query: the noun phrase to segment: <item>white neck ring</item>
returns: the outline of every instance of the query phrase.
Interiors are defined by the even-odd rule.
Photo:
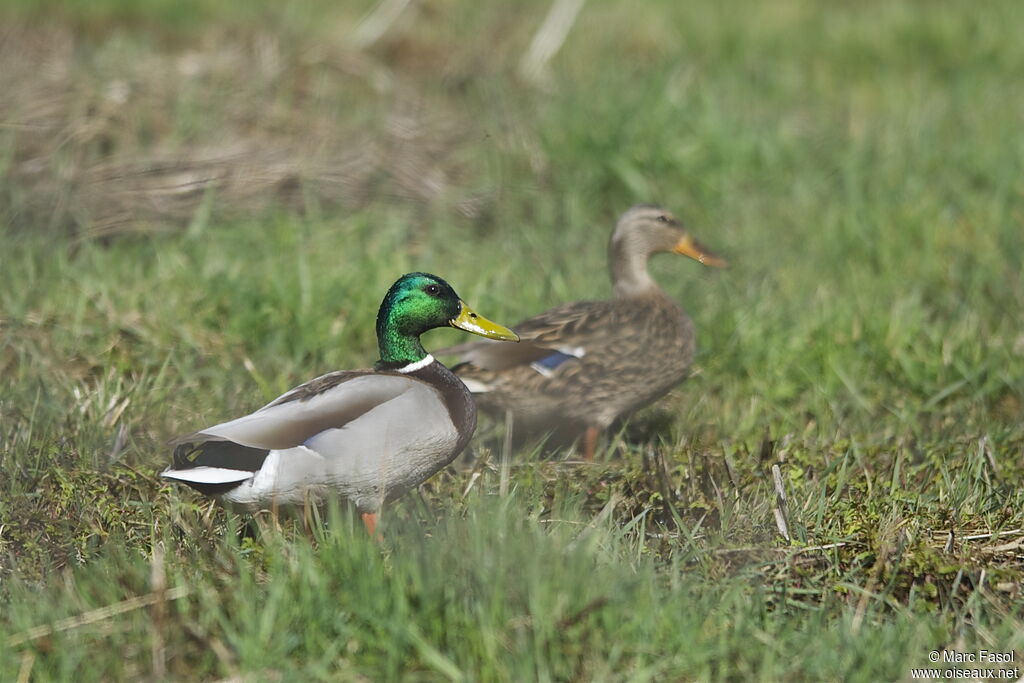
[[[400,368],[397,368],[396,371],[403,374],[408,374],[424,368],[433,363],[435,359],[431,354],[427,354],[423,359],[409,364]]]

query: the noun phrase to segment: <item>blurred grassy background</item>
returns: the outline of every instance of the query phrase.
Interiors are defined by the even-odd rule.
[[[522,62],[551,5],[420,0],[372,41],[366,26],[375,4],[17,0],[0,8],[0,274],[0,677],[206,679],[245,674],[256,680],[496,679],[894,680],[906,677],[934,648],[1020,647],[1024,452],[1024,229],[1022,16],[1014,1],[988,3],[984,12],[954,2],[586,3],[561,48],[537,79],[524,76]],[[238,541],[237,520],[155,480],[171,436],[251,409],[308,377],[376,359],[372,320],[387,285],[408,269],[439,272],[484,315],[508,324],[563,301],[608,295],[605,243],[617,214],[638,201],[664,203],[733,266],[717,273],[666,256],[653,262],[656,278],[695,318],[701,347],[696,375],[611,442],[605,461],[587,468],[517,454],[512,496],[501,498],[483,423],[475,454],[391,509],[384,551],[352,533],[343,517],[309,543],[291,527]],[[23,644],[25,630],[138,595],[163,596],[153,605]],[[789,497],[790,543],[777,536],[769,467],[779,465]],[[441,330],[427,337],[428,349],[458,338]],[[192,591],[168,604],[162,584]]]

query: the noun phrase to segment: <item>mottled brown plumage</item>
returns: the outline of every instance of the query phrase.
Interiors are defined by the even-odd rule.
[[[597,435],[615,420],[657,400],[686,377],[696,349],[695,333],[691,319],[652,279],[647,270],[647,259],[656,252],[674,252],[687,255],[707,265],[722,266],[723,262],[691,238],[672,214],[662,209],[646,205],[634,207],[621,216],[609,244],[609,264],[615,295],[612,300],[571,302],[549,310],[513,326],[522,341],[517,345],[500,345],[484,341],[457,345],[436,353],[457,355],[461,363],[452,369],[468,385],[481,408],[499,416],[511,411],[516,429],[584,434],[584,457],[591,459]]]

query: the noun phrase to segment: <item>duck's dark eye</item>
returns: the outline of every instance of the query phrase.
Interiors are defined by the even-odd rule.
[[[671,222],[669,218],[664,215],[660,215],[655,219],[659,222],[664,223],[669,223]]]
[[[440,292],[440,287],[435,284],[431,284],[426,286],[424,291],[428,294],[432,296],[437,296]]]

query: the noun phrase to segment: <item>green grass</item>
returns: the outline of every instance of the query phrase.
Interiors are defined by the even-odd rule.
[[[983,13],[953,2],[817,3],[587,3],[541,89],[520,81],[515,70],[548,4],[505,5],[431,0],[365,52],[344,47],[364,8],[309,10],[111,2],[51,2],[45,15],[25,2],[0,11],[19,27],[1,47],[0,175],[0,578],[0,680],[471,680],[908,680],[932,650],[1023,649],[1024,328],[1024,172],[1022,16],[1014,2],[991,3]],[[375,361],[374,314],[388,285],[409,269],[438,272],[482,314],[507,325],[562,301],[609,294],[603,250],[616,214],[638,201],[663,202],[733,266],[719,273],[667,256],[653,262],[655,276],[695,319],[701,347],[696,375],[609,440],[592,467],[538,457],[531,445],[514,454],[510,494],[500,496],[497,426],[484,421],[468,457],[386,510],[382,545],[369,540],[347,510],[327,510],[309,539],[296,519],[255,527],[154,476],[168,462],[167,438],[252,409],[310,376]],[[784,480],[790,541],[776,531],[772,465]],[[225,174],[188,192],[175,172],[208,173]],[[429,334],[428,349],[462,338],[453,330]]]

